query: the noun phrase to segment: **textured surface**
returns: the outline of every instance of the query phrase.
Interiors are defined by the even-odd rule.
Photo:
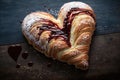
[[[96,20],[95,22],[94,17],[94,13],[91,8],[87,4],[80,2],[70,2],[65,4],[64,4],[60,10],[57,20],[50,15],[50,14],[43,12],[35,12],[28,15],[24,18],[24,20],[22,24],[22,31],[24,35],[30,44],[36,49],[42,53],[46,54],[45,55],[57,60],[65,62],[69,64],[75,65],[78,68],[83,69],[87,69],[89,64],[88,63],[88,53],[92,36],[93,33],[95,29]]]
[[[62,5],[67,2],[73,0],[56,0],[55,2],[48,0],[16,0],[17,1],[11,0],[0,0],[0,45],[6,44],[10,44],[15,43],[24,42],[24,40],[23,36],[21,32],[21,22],[23,19],[28,13],[40,10],[41,11],[45,11],[50,13],[54,15],[55,16],[57,16],[57,13]],[[94,10],[96,14],[97,18],[97,23],[95,35],[105,34],[112,33],[120,32],[120,27],[119,29],[120,23],[120,15],[119,17],[120,9],[120,4],[119,0],[106,0],[108,1],[102,0],[75,0],[78,1],[82,1],[90,5]]]
[[[119,73],[120,75],[120,41],[120,33],[115,33],[117,34],[112,34],[99,36],[93,37],[92,43],[89,56],[90,56],[90,65],[89,70],[85,71],[80,71],[82,70],[77,69],[73,66],[71,66],[61,62],[53,60],[44,56],[43,54],[39,53],[35,50],[29,45],[25,43],[20,44],[22,47],[22,51],[18,59],[17,63],[21,64],[20,68],[16,68],[16,64],[14,60],[9,56],[7,50],[10,45],[4,46],[0,46],[0,79],[3,80],[42,80],[79,80],[83,79],[94,80],[112,80],[117,79],[115,80],[120,80]],[[22,57],[22,53],[25,51],[28,51],[29,55],[27,59],[23,59]],[[33,66],[31,67],[30,68],[27,64],[31,61],[33,62]]]
[[[4,46],[0,46],[0,80],[37,80],[35,79],[44,80],[67,80],[84,79],[95,80],[93,79],[100,80],[104,79],[106,80],[106,78],[110,80],[110,79],[115,80],[113,79],[119,80],[120,68],[120,33],[115,32],[120,32],[120,15],[119,17],[120,9],[120,4],[119,0],[79,0],[87,3],[94,9],[97,16],[97,23],[95,35],[99,35],[99,36],[95,36],[91,46],[90,57],[90,69],[87,71],[82,71],[74,68],[74,66],[70,66],[64,63],[59,62],[45,57],[44,55],[37,52],[29,45],[25,43],[22,43],[22,52],[27,51],[30,53],[27,59],[25,60],[21,58],[21,53],[18,59],[18,63],[22,64],[21,65],[21,68],[15,68],[16,64],[14,60],[8,55],[7,50],[9,46],[9,45]],[[15,0],[0,0],[0,45],[7,44],[17,43],[21,42],[25,42],[25,40],[21,32],[21,23],[20,23],[23,19],[28,13],[40,10],[49,12],[55,16],[57,16],[57,12],[58,12],[60,7],[66,2],[70,1],[72,0],[55,0],[57,1],[53,2],[50,0]],[[28,67],[28,65],[27,65],[29,61],[33,61],[34,65],[32,67]],[[109,33],[116,33],[117,34],[108,34]],[[108,35],[100,35],[101,34],[106,34]],[[55,4],[50,4],[53,3]]]

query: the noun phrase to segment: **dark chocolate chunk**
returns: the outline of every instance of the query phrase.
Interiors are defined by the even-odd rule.
[[[27,59],[29,53],[28,52],[24,52],[23,54],[22,52],[22,57],[23,59]]]
[[[17,63],[16,68],[20,68],[21,65]]]
[[[22,50],[22,47],[20,46],[10,46],[8,49],[8,53],[11,58],[16,62]]]
[[[33,62],[31,60],[28,64],[29,67],[32,67],[33,66]]]

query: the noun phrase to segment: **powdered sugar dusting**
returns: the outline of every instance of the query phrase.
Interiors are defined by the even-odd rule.
[[[24,27],[22,27],[24,32],[24,30],[30,31],[29,30],[30,28],[33,23],[41,19],[41,16],[37,15],[39,13],[35,12],[33,13],[32,13],[28,15],[24,18],[22,26]]]
[[[47,18],[47,15],[46,17],[41,15],[44,15],[39,13],[43,13],[41,12],[33,12],[31,13],[24,18],[22,25],[22,29],[27,38],[32,41],[35,42],[36,45],[40,46],[43,46],[41,44],[41,40],[38,40],[29,32],[30,28],[32,25],[33,24],[38,21],[44,18]],[[48,43],[46,43],[43,47],[41,47],[41,49],[46,50],[47,48],[46,44]]]
[[[68,10],[69,12],[71,8],[76,8],[74,7],[81,8],[91,10],[93,11],[91,7],[88,5],[82,2],[79,2],[75,1],[73,2],[66,3],[61,7],[60,11],[63,10],[61,14],[65,16],[63,16],[65,19],[67,12],[68,14]]]

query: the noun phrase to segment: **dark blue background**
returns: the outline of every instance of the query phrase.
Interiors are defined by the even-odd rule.
[[[52,14],[56,17],[57,17],[57,13],[62,5],[67,2],[71,1],[73,0],[0,0],[0,45],[7,44],[17,43],[24,42],[25,40],[22,34],[21,29],[21,23],[20,23],[28,13],[36,11],[44,11],[48,12]],[[81,1],[86,3],[90,5],[94,10],[96,14],[97,20],[97,24],[95,34],[96,35],[108,34],[113,33],[120,32],[120,2],[117,0],[75,0],[77,1]]]

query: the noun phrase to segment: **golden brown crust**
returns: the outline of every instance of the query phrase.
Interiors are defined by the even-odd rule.
[[[48,57],[53,57],[51,58],[55,59],[59,60],[63,62],[67,62],[69,64],[75,65],[76,68],[84,69],[83,70],[88,68],[88,54],[92,35],[95,29],[95,21],[94,16],[90,16],[93,15],[94,15],[94,13],[91,7],[84,3],[78,2],[71,2],[69,3],[65,3],[67,4],[63,5],[59,12],[58,19],[56,19],[51,15],[49,13],[41,12],[34,12],[28,15],[24,20],[22,25],[22,29],[23,33],[27,39],[30,45],[31,44],[37,50],[43,53]],[[66,24],[64,23],[66,18],[67,16],[69,21],[70,20],[69,26],[63,26]],[[76,8],[77,6],[77,8],[76,12],[69,12],[72,8]],[[71,15],[74,14],[75,14],[75,16]],[[68,7],[72,5],[72,7]],[[73,5],[76,4],[75,6]],[[83,11],[80,11],[81,10]],[[71,17],[68,17],[69,16]]]

